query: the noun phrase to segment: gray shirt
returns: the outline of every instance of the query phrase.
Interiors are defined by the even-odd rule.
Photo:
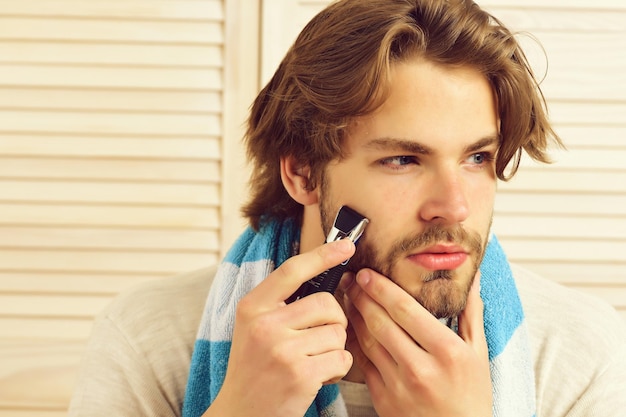
[[[70,416],[180,416],[195,337],[215,268],[208,268],[177,277],[149,282],[121,295],[97,318],[70,406]],[[626,324],[613,308],[601,301],[537,276],[518,266],[511,265],[527,320],[535,372],[538,417],[621,417],[626,415]],[[368,400],[366,387],[352,387],[344,383],[340,388],[352,417],[375,416]]]

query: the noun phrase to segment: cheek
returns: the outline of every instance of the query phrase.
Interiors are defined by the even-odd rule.
[[[496,191],[495,182],[482,182],[482,184],[476,188],[472,190],[472,195],[470,205],[470,216],[466,222],[468,227],[479,233],[485,241],[488,237],[488,236],[493,216]]]
[[[486,215],[490,215],[493,209],[496,192],[496,185],[495,181],[481,181],[476,184],[474,184],[470,191],[470,197],[472,202],[471,206],[473,214],[484,213]]]
[[[373,192],[372,199],[382,206],[388,211],[392,212],[397,211],[401,212],[411,208],[415,209],[415,206],[419,204],[420,188],[423,186],[418,179],[407,175],[406,177],[398,176],[391,176],[378,178],[370,183],[369,188]]]
[[[372,243],[381,253],[385,253],[392,245],[392,243],[403,237],[408,233],[415,232],[420,227],[417,221],[417,197],[406,190],[390,187],[389,184],[372,186],[367,196],[362,203],[365,211],[369,217],[371,222],[368,226],[368,230]]]

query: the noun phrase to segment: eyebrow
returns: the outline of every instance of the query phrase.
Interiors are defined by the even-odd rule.
[[[410,140],[387,137],[370,140],[364,146],[363,148],[377,150],[396,150],[414,154],[431,155],[435,153],[434,149],[426,145]],[[469,153],[478,151],[485,148],[499,143],[499,136],[496,134],[482,138],[475,142],[465,147],[464,153]]]
[[[472,144],[468,145],[465,149],[465,153],[472,153],[491,146],[498,145],[500,141],[499,134],[494,134],[496,135],[491,135],[483,138]]]
[[[364,145],[364,148],[376,150],[395,150],[418,154],[428,155],[434,152],[430,147],[411,140],[400,139],[388,137],[372,139]]]

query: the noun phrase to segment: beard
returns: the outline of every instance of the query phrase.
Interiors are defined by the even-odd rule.
[[[355,273],[364,268],[369,268],[387,277],[400,286],[433,315],[438,318],[450,318],[458,316],[465,308],[469,291],[484,254],[486,244],[478,232],[468,231],[458,224],[452,226],[430,225],[421,232],[412,233],[394,240],[387,251],[375,245],[376,237],[367,235],[367,229],[358,242],[356,252],[348,264],[348,270]],[[442,270],[415,272],[413,276],[401,278],[406,282],[418,282],[422,285],[413,293],[402,287],[400,278],[397,274],[396,265],[408,256],[428,247],[439,243],[447,243],[461,246],[469,253],[470,270]],[[322,179],[322,192],[320,198],[320,212],[324,233],[328,234],[332,226],[336,213],[340,206],[331,204]]]

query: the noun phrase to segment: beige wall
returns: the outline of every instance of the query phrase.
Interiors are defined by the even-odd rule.
[[[301,25],[327,1],[265,0],[262,20],[286,23],[262,25],[258,0],[175,0],[0,0],[0,416],[63,416],[75,373],[94,315],[118,292],[141,281],[167,276],[216,262],[242,227],[236,210],[245,194],[246,171],[239,141],[246,111],[258,87],[258,78],[265,80]],[[546,49],[550,62],[545,88],[555,124],[570,149],[556,154],[557,164],[548,168],[526,164],[517,179],[500,187],[494,226],[512,259],[563,283],[596,294],[614,304],[626,316],[626,146],[626,54],[626,4],[620,0],[542,1],[491,0],[482,2],[514,27],[532,31]],[[541,71],[542,55],[532,48],[531,58]]]

